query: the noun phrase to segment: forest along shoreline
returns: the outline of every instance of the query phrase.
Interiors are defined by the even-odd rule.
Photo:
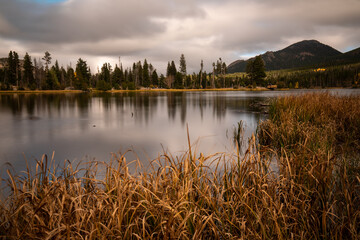
[[[173,60],[168,62],[166,69],[166,74],[159,74],[152,64],[146,59],[133,63],[132,67],[125,68],[120,61],[112,67],[110,63],[104,63],[97,73],[92,73],[89,66],[85,60],[79,58],[74,69],[71,65],[66,67],[60,66],[58,60],[51,66],[53,57],[47,50],[42,59],[33,59],[27,52],[22,60],[18,53],[11,50],[6,58],[0,58],[0,90],[64,90],[71,89],[88,91],[94,88],[101,91],[118,90],[137,90],[142,88],[177,89],[225,89],[251,88],[255,89],[259,87],[273,89],[284,89],[342,87],[351,87],[356,88],[360,87],[360,63],[356,58],[349,61],[335,61],[330,63],[319,62],[308,65],[296,64],[297,68],[288,69],[287,65],[270,68],[266,72],[266,65],[261,55],[242,63],[247,67],[234,72],[232,64],[228,65],[220,58],[213,62],[210,72],[206,72],[201,59],[199,72],[188,73],[185,55],[181,54],[178,67]],[[316,41],[310,44],[319,45]]]
[[[134,90],[109,90],[105,91],[94,89],[89,89],[85,91],[81,90],[0,90],[0,94],[8,94],[19,93],[17,94],[26,93],[32,93],[36,94],[45,93],[84,93],[88,92],[91,93],[104,92],[111,93],[134,92],[193,92],[212,91],[216,92],[217,91],[271,91],[275,90],[264,87],[257,87],[253,88],[245,87],[241,87],[239,88],[217,88],[211,89],[213,88],[205,89],[169,89],[149,88],[145,88]],[[326,88],[299,88],[295,89],[285,88],[277,88],[276,91],[303,90],[321,90],[344,89],[355,89],[351,87],[328,87]]]
[[[8,198],[2,197],[0,203],[0,235],[9,238],[115,238],[130,239],[137,238],[150,239],[180,238],[185,239],[195,238],[228,239],[240,238],[247,239],[302,239],[306,238],[325,239],[359,239],[360,232],[360,180],[360,96],[335,96],[328,93],[308,93],[294,96],[284,96],[273,100],[269,107],[269,119],[260,124],[258,134],[250,139],[248,148],[244,155],[235,154],[193,155],[190,142],[188,152],[176,157],[166,152],[153,161],[154,170],[146,172],[139,171],[135,174],[129,173],[129,165],[124,156],[117,156],[109,163],[92,162],[83,168],[71,165],[68,161],[63,167],[55,166],[47,157],[37,162],[36,173],[27,172],[25,177],[20,178],[8,171],[9,179],[1,183],[11,192]],[[275,174],[269,167],[275,153],[279,166],[279,173]],[[208,163],[224,164],[225,168],[207,168]],[[80,176],[81,169],[86,175]],[[99,169],[104,169],[102,176]]]
[[[145,88],[134,90],[111,90],[103,91],[95,89],[89,89],[85,91],[81,90],[12,90],[0,91],[0,93],[10,93],[8,94],[15,93],[71,93],[98,92],[118,93],[125,92],[190,92],[199,91],[197,92],[206,91],[270,91],[270,89],[263,87],[259,87],[255,88],[241,88],[233,89],[235,88],[203,89],[167,89],[149,88]],[[276,89],[279,90],[290,90],[288,89]]]

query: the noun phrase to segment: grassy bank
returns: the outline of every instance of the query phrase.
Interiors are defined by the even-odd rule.
[[[0,235],[10,239],[61,239],[65,238],[86,239],[360,239],[360,189],[359,156],[355,150],[358,146],[359,120],[359,97],[334,97],[327,94],[311,94],[298,97],[280,98],[272,103],[269,120],[261,125],[258,139],[254,136],[249,141],[249,147],[244,155],[225,153],[206,156],[192,152],[190,145],[188,153],[175,157],[166,152],[152,162],[153,168],[145,170],[139,167],[136,173],[129,171],[130,166],[139,165],[137,161],[130,163],[122,156],[116,156],[108,163],[93,162],[77,166],[65,162],[63,167],[55,166],[53,162],[45,157],[37,163],[35,172],[28,170],[19,177],[8,171],[9,177],[1,186],[10,192],[9,197],[2,197],[0,204]],[[279,173],[272,172],[269,166],[274,157],[279,161]]]

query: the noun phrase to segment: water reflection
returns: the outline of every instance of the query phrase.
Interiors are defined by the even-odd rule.
[[[130,148],[135,150],[144,162],[154,158],[162,151],[162,146],[175,154],[187,149],[186,125],[189,124],[191,141],[194,142],[200,138],[200,146],[198,151],[206,154],[232,150],[232,134],[237,123],[242,119],[245,129],[245,139],[251,135],[256,129],[258,121],[266,117],[256,103],[283,94],[293,94],[297,92],[140,92],[114,93],[51,94],[0,94],[0,165],[9,162],[19,169],[24,169],[24,160],[22,153],[29,159],[35,158],[40,159],[43,153],[51,155],[54,150],[56,159],[59,163],[65,159],[86,159],[109,160],[112,152],[124,151]]]
[[[197,92],[199,93],[175,92],[162,93],[160,92],[147,92],[135,93],[102,93],[92,94],[88,93],[74,94],[6,94],[0,95],[0,111],[9,110],[14,117],[26,117],[32,120],[36,119],[41,116],[49,119],[62,117],[63,115],[74,114],[81,119],[85,119],[89,117],[89,113],[95,110],[99,111],[99,113],[118,112],[130,114],[141,125],[148,124],[150,119],[154,118],[160,107],[162,111],[166,108],[169,121],[174,121],[178,115],[182,125],[186,124],[188,107],[191,107],[195,112],[199,112],[202,120],[204,120],[204,113],[211,105],[212,116],[221,122],[221,119],[225,117],[228,109],[241,112],[254,111],[260,111],[256,107],[252,107],[250,103],[263,98],[256,99],[252,97],[239,100],[238,98],[234,97],[227,98],[226,96],[215,93]],[[164,100],[168,104],[164,107]]]

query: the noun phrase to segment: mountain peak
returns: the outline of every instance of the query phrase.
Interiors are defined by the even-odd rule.
[[[281,50],[272,52],[273,51],[269,51],[261,55],[262,59],[264,60],[266,69],[269,70],[276,70],[283,69],[304,67],[318,64],[325,61],[330,58],[341,55],[342,53],[335,49],[316,40],[304,40],[293,44]],[[229,73],[237,72],[241,72],[245,71],[247,61],[237,61],[229,65],[228,70]]]

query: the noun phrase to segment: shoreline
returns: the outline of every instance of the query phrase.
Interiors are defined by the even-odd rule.
[[[250,88],[236,88],[238,89],[230,88],[225,88],[203,89],[155,89],[157,88],[151,89],[144,89],[146,88],[135,90],[120,90],[100,91],[95,89],[88,92],[89,93],[115,93],[138,92],[204,92],[219,91],[217,92],[226,91],[288,91],[293,89],[285,88],[273,90],[262,87],[258,87],[254,89]],[[0,94],[16,94],[14,93],[21,94],[51,94],[72,93],[84,93],[87,91],[77,90],[12,90],[6,91],[0,90]],[[305,90],[318,89],[325,89],[323,90],[332,89],[348,89],[346,88],[341,88],[332,87],[328,88],[311,88]],[[303,90],[299,88],[295,90]],[[353,88],[348,88],[351,89]]]
[[[86,92],[91,93],[113,93],[134,92],[178,92],[209,91],[270,91],[272,90],[266,88],[260,87],[259,87],[255,89],[245,88],[240,88],[236,89],[232,88],[225,88],[203,89],[169,89],[149,88],[145,88],[134,90],[116,90],[102,91],[94,89],[90,91],[74,90],[8,90],[6,91],[2,90],[1,89],[0,94],[13,93],[33,93],[37,94],[44,93],[82,93]]]

